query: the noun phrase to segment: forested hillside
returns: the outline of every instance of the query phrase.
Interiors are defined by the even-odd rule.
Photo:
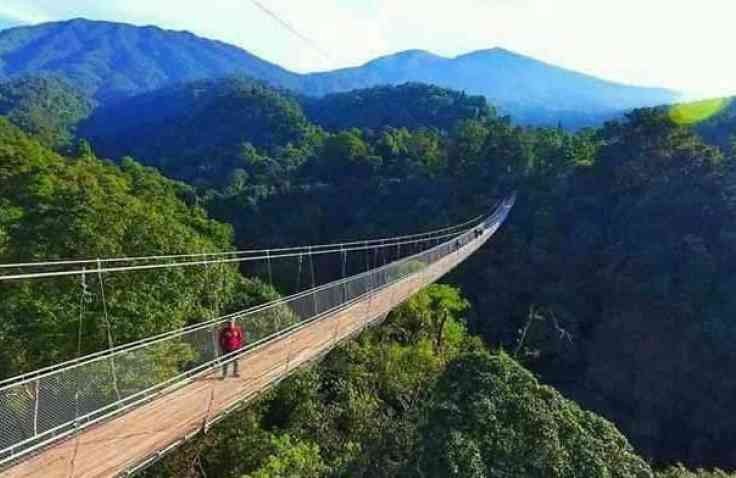
[[[360,66],[328,72],[311,74],[306,77],[305,92],[323,94],[367,88],[379,85],[396,85],[408,82],[422,82],[484,96],[502,112],[511,115],[518,124],[554,126],[560,122],[569,128],[597,125],[633,108],[671,103],[679,94],[663,89],[634,87],[609,82],[542,62],[526,56],[500,48],[469,52],[451,59],[420,50],[411,50],[378,58]]]
[[[493,116],[494,112],[482,96],[471,96],[455,91],[431,85],[418,83],[406,83],[398,86],[381,86],[365,89],[359,89],[344,93],[332,94],[319,98],[303,97],[302,102],[306,114],[310,120],[326,129],[334,131],[353,128],[382,129],[387,127],[415,129],[420,128],[437,128],[448,131],[461,119],[480,119]]]
[[[88,98],[64,82],[53,77],[27,77],[0,83],[0,114],[19,127],[31,134],[45,145],[54,148],[62,148],[70,145],[75,136],[77,125],[91,113],[92,105]]]
[[[24,261],[119,256],[139,256],[143,254],[222,250],[232,248],[232,231],[229,226],[209,219],[203,209],[186,204],[195,197],[189,186],[165,179],[155,171],[127,159],[119,167],[97,159],[88,147],[82,146],[74,157],[60,157],[26,135],[0,117],[0,262],[5,264]],[[80,285],[77,279],[63,278],[40,282],[23,281],[0,287],[0,379],[103,349],[109,345],[101,298],[101,284],[90,276],[83,314],[80,310]],[[121,344],[186,325],[217,313],[218,309],[247,304],[272,293],[269,289],[244,278],[229,267],[216,271],[223,287],[213,290],[211,273],[203,270],[175,270],[115,275],[104,282],[112,336]],[[80,332],[84,340],[77,342]]]
[[[639,110],[600,129],[573,134],[560,129],[521,128],[476,97],[424,85],[377,88],[324,98],[323,109],[292,95],[243,78],[178,85],[98,109],[79,131],[93,142],[76,141],[61,157],[4,120],[0,124],[0,257],[3,261],[187,252],[257,245],[272,247],[413,232],[461,220],[489,210],[494,201],[516,189],[520,198],[508,222],[490,244],[448,278],[452,285],[429,288],[391,316],[385,325],[334,351],[323,364],[306,370],[148,472],[155,476],[281,476],[288,470],[302,476],[619,476],[676,478],[696,476],[675,463],[696,467],[736,469],[736,427],[730,401],[736,393],[736,358],[732,272],[736,266],[735,156],[706,130],[707,123],[684,124],[668,109]],[[224,309],[271,297],[274,290],[228,269],[220,298],[215,298],[206,273],[132,276],[109,284],[116,340],[123,341],[173,328]],[[76,355],[79,285],[61,280],[48,287],[21,285],[2,289],[0,375],[6,376]],[[88,305],[83,327],[91,333],[83,352],[106,346],[98,296]],[[718,124],[719,138],[736,128],[724,115]],[[193,184],[176,183],[134,161],[157,166],[167,175]],[[33,127],[18,121],[29,133],[45,141]],[[126,280],[148,285],[127,290]]]
[[[146,163],[157,167],[170,176],[200,184],[224,183],[234,170],[248,167],[259,161],[258,152],[279,158],[278,167],[295,167],[310,155],[309,148],[319,134],[318,129],[309,123],[295,99],[247,78],[236,77],[228,79],[196,82],[171,87],[134,97],[128,101],[101,107],[81,126],[81,135],[88,138],[103,155],[114,158],[130,155]]]
[[[560,124],[569,129],[599,125],[633,108],[671,103],[679,96],[676,92],[658,88],[647,88],[618,84],[555,66],[500,48],[471,52],[451,59],[416,49],[378,58],[360,66],[318,73],[298,74],[261,59],[238,47],[199,37],[188,32],[170,31],[151,26],[140,27],[126,24],[78,19],[0,30],[0,80],[27,75],[54,74],[99,102],[108,103],[176,84],[198,80],[216,80],[234,74],[246,75],[278,88],[287,88],[296,93],[314,97],[380,86],[420,82],[484,96],[504,114],[510,114],[518,124],[555,126]]]
[[[0,78],[11,78],[21,75],[53,74],[64,79],[83,92],[99,101],[106,102],[149,91],[176,83],[204,79],[213,79],[235,74],[246,74],[277,85],[292,86],[298,76],[278,66],[262,60],[239,48],[218,41],[202,39],[188,32],[176,32],[152,26],[140,27],[118,23],[80,19],[19,27],[0,31]]]

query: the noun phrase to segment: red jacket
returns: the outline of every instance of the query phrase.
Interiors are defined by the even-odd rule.
[[[244,343],[244,334],[242,330],[239,326],[229,324],[221,330],[219,340],[220,346],[224,352],[232,352],[241,348]]]

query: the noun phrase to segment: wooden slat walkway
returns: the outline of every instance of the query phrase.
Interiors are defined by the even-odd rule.
[[[443,275],[477,249],[488,238],[484,235],[456,252],[439,260],[421,272],[352,304],[342,310],[311,323],[287,335],[273,340],[247,353],[239,359],[241,378],[219,379],[219,369],[129,412],[84,430],[78,436],[52,445],[0,474],[5,478],[34,477],[53,478],[104,477],[124,475],[157,456],[160,451],[165,450],[203,429],[205,425],[239,404],[257,396],[282,379],[295,369],[319,358],[341,341],[357,333],[372,323],[385,317],[387,313],[424,287]]]

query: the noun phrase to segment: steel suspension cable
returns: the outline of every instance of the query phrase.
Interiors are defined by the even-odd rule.
[[[301,285],[302,265],[303,259],[303,255],[299,253],[298,259],[298,263],[297,278],[296,287],[295,291],[297,292],[300,291]]]
[[[210,263],[218,263],[249,262],[274,258],[282,258],[293,257],[306,252],[294,253],[286,253],[275,255],[267,255],[248,257],[239,257],[210,259],[208,254],[205,259],[193,261],[152,264],[98,268],[101,272],[108,273],[160,269],[178,267],[200,266]],[[70,276],[83,274],[81,268],[72,270],[51,271],[0,275],[0,281]],[[432,244],[444,238],[459,235],[467,231],[457,231],[429,238],[401,241],[400,244],[412,244],[416,249],[420,243],[427,243]],[[369,245],[366,240],[364,245],[344,248],[348,252],[395,246],[397,243],[374,245]],[[340,252],[340,247],[331,249],[313,251],[311,246],[307,246],[307,254],[312,255],[319,255],[334,254]],[[236,253],[227,253],[232,255]]]
[[[108,348],[111,350],[115,348],[110,319],[109,317],[107,303],[105,293],[103,277],[101,268],[98,262],[98,267],[97,271],[99,284],[100,288],[101,300],[103,308],[103,314],[107,332]],[[119,390],[118,384],[116,367],[114,359],[111,359],[110,366],[111,364],[111,372],[114,390],[119,400],[122,398]]]
[[[80,413],[79,400],[79,378],[76,382],[75,401],[75,424],[76,424],[74,449],[70,464],[70,471],[69,476],[73,478],[76,465],[76,460],[78,453],[81,440],[81,435],[78,423]],[[83,320],[85,309],[85,302],[89,293],[87,288],[86,275],[81,275],[80,310],[77,335],[77,359],[81,358]],[[37,386],[36,408],[40,398],[38,395],[39,389]],[[38,434],[37,427],[37,417],[36,420],[35,433]],[[39,412],[37,407],[36,409],[36,414]],[[40,381],[35,382],[39,383]]]
[[[314,261],[312,252],[311,247],[308,255],[310,262],[311,280],[312,290],[315,291],[315,278]],[[312,299],[314,311],[316,316],[318,309],[316,299],[316,292],[312,292]]]
[[[103,258],[99,259],[71,259],[35,262],[25,262],[0,264],[0,269],[44,267],[79,265],[95,265],[98,261],[104,263],[137,262],[182,259],[191,259],[201,257],[219,257],[233,255],[238,256],[252,254],[264,255],[268,252],[289,252],[309,249],[314,251],[326,248],[333,248],[339,246],[354,246],[360,244],[374,244],[386,241],[410,240],[447,232],[465,227],[480,220],[484,215],[479,215],[458,224],[420,233],[365,240],[361,240],[339,243],[326,243],[314,245],[295,246],[282,248],[223,251],[182,254],[159,255]]]

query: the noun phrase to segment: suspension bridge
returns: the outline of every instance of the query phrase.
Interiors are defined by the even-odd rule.
[[[25,263],[0,266],[0,287],[3,283],[58,277],[115,274],[133,271],[262,261],[269,263],[288,257],[301,259],[321,255],[377,254],[392,250],[391,260],[350,275],[330,282],[316,286],[312,261],[312,287],[261,305],[133,342],[109,348],[0,382],[0,477],[85,477],[126,476],[141,470],[183,442],[204,431],[243,404],[255,398],[300,368],[319,359],[336,345],[384,319],[391,310],[457,266],[483,245],[504,222],[515,201],[513,196],[501,202],[492,213],[461,224],[424,233],[373,240],[269,250]],[[233,321],[247,332],[247,345],[235,352],[226,353],[219,349],[217,338],[224,325]],[[241,376],[221,379],[220,364],[237,360]],[[175,355],[178,360],[164,360]]]

